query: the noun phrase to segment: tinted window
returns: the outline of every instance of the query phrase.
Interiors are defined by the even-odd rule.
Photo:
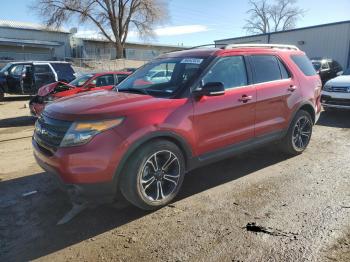
[[[316,74],[316,72],[311,62],[306,55],[292,55],[291,57],[294,62],[304,74],[304,75],[309,76],[317,75]]]
[[[280,60],[278,60],[281,72],[282,79],[287,79],[291,77],[289,76],[291,76],[289,72],[284,65]]]
[[[70,81],[74,79],[74,71],[70,64],[66,63],[51,63],[52,66],[56,72],[59,80],[61,80],[63,79],[67,81]]]
[[[272,81],[281,79],[281,73],[278,59],[274,56],[268,55],[261,55],[257,56],[252,56],[252,62],[254,70],[254,83],[259,83]]]
[[[36,65],[35,68],[35,73],[42,74],[52,73],[52,72],[51,68],[47,65]]]
[[[115,79],[117,79],[117,83],[120,83],[121,82],[129,76],[125,74],[120,74],[116,76],[118,77]]]
[[[235,87],[244,86],[248,84],[246,69],[244,60],[242,56],[234,56],[230,57],[225,57],[218,60],[202,80],[203,85],[210,82],[220,82],[224,84],[225,89],[233,88]]]
[[[111,74],[107,75],[100,76],[96,78],[91,82],[97,86],[95,87],[109,86],[114,85],[114,76]]]

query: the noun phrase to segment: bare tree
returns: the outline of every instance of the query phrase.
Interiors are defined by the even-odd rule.
[[[32,6],[38,11],[39,15],[43,17],[45,23],[49,26],[54,26],[58,27],[67,22],[70,18],[77,17],[81,23],[89,22],[95,25],[103,36],[114,45],[116,52],[116,58],[122,58],[125,44],[129,31],[134,30],[138,32],[141,37],[149,36],[153,37],[153,27],[167,17],[168,9],[167,4],[162,0],[36,0]]]
[[[264,33],[273,32],[295,28],[297,21],[305,14],[305,10],[302,9],[296,6],[297,0],[275,0],[272,4],[267,1],[269,0],[250,0],[249,3],[251,7],[247,12],[250,16],[244,28],[247,32],[252,33]]]

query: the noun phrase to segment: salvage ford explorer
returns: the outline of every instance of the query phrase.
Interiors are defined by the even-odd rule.
[[[48,105],[36,123],[33,139],[34,155],[39,165],[47,171],[53,173],[65,187],[73,202],[80,203],[84,201],[99,202],[111,201],[120,196],[141,209],[152,210],[168,204],[178,193],[186,173],[200,166],[217,161],[270,142],[277,142],[285,152],[296,155],[302,153],[307,147],[311,138],[312,130],[321,110],[320,100],[321,82],[311,63],[304,53],[294,46],[276,45],[230,45],[221,49],[217,48],[195,49],[165,54],[142,67],[111,91],[97,91],[85,93],[61,99]],[[166,72],[154,82],[151,76],[153,72]]]

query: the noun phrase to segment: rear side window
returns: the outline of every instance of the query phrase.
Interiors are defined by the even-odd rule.
[[[70,81],[74,79],[74,71],[72,67],[69,63],[51,63],[51,65],[54,69],[56,72],[59,80],[65,79],[66,81]]]
[[[311,62],[306,55],[292,55],[291,57],[294,62],[304,74],[304,75],[308,76],[312,76],[317,74]]]
[[[122,81],[128,77],[128,75],[124,74],[118,74],[117,76],[116,74],[116,78],[117,82],[116,80],[117,83],[121,83]]]
[[[40,74],[51,74],[52,72],[51,68],[47,65],[36,65],[35,68],[35,73]]]
[[[260,83],[278,80],[282,79],[280,64],[283,66],[275,56],[269,55],[258,55],[254,56],[251,56],[251,59],[254,70],[254,83]],[[286,70],[285,67],[284,70]]]

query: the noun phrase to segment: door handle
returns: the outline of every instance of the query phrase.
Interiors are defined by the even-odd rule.
[[[288,91],[294,92],[297,88],[298,87],[294,85],[290,85],[292,86],[289,86]]]
[[[238,99],[240,102],[246,103],[250,100],[252,100],[252,96],[243,95],[242,97]]]

